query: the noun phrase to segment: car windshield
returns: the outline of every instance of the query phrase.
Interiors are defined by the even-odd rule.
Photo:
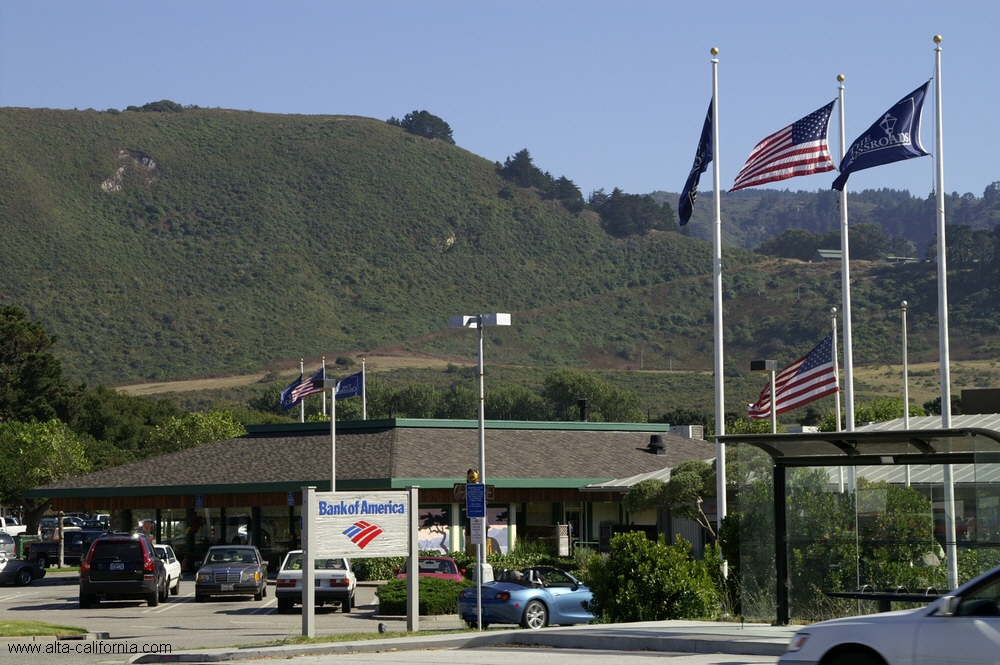
[[[442,559],[419,559],[419,573],[424,574],[451,574],[453,575],[458,573],[456,565],[453,561]]]
[[[258,563],[253,550],[249,548],[213,548],[209,551],[206,563],[210,564],[221,563]]]
[[[314,560],[314,568],[317,570],[347,570],[345,560],[341,558],[319,558]],[[282,570],[301,570],[302,566],[302,554],[299,552],[290,554],[286,560]]]

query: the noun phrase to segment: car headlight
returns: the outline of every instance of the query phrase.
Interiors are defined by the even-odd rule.
[[[809,633],[797,633],[792,639],[787,648],[786,652],[794,652],[803,648],[809,638]]]
[[[196,582],[207,583],[214,582],[214,573],[207,571],[199,571],[197,574]]]
[[[260,573],[259,571],[246,570],[241,573],[241,581],[247,582],[252,581],[259,581]]]

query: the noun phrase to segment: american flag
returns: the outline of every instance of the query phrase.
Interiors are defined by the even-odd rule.
[[[747,187],[753,187],[794,177],[835,170],[835,166],[829,151],[827,137],[829,121],[835,101],[762,140],[756,145],[746,163],[739,173],[730,192]]]
[[[325,379],[325,369],[321,368],[319,371],[307,380],[301,383],[292,390],[291,396],[293,403],[297,402],[301,399],[309,395],[323,392],[324,388],[317,388],[313,386],[313,380]]]
[[[834,369],[833,349],[833,333],[831,333],[810,352],[784,369],[775,377],[776,405],[776,414],[781,414],[821,398],[839,391],[838,377]],[[770,381],[761,392],[757,402],[748,406],[748,416],[752,419],[770,418]]]

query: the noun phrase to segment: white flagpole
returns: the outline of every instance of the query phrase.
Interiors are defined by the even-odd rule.
[[[321,392],[322,408],[322,412],[323,416],[327,416],[326,401],[326,397],[325,390]],[[326,378],[325,365],[325,355],[322,359],[323,380],[327,379]]]
[[[943,148],[942,90],[941,67],[941,35],[935,35],[934,42],[938,45],[935,49],[936,59],[935,73],[936,93],[936,139],[935,143],[936,173],[937,250],[940,365],[941,407],[942,429],[951,428],[950,385],[950,372],[945,229],[945,204]],[[953,465],[947,464],[943,468],[945,500],[946,553],[949,589],[955,589],[958,584],[957,555],[954,501]]]
[[[832,325],[832,354],[834,374],[836,378],[838,390],[835,394],[836,432],[842,431],[841,407],[840,392],[839,393],[840,380],[837,345],[837,308],[832,306],[830,310]],[[838,467],[838,492],[843,495],[844,489],[844,466]]]
[[[837,315],[837,307],[831,307],[830,311],[832,323],[832,348],[833,368],[837,383],[838,391],[834,393],[836,402],[836,432],[842,431],[841,404],[839,388],[840,384],[840,379],[838,355],[837,336],[838,331],[836,313]]]
[[[714,362],[715,384],[716,437],[725,435],[723,344],[722,273],[721,198],[720,174],[718,72],[718,49],[714,47],[711,50],[713,96],[712,97],[712,141],[714,192],[714,269],[713,288],[715,357]],[[717,535],[727,512],[725,444],[721,443],[716,439],[717,492]]]
[[[844,384],[845,392],[845,423],[847,431],[854,431],[855,423],[854,413],[853,358],[851,324],[851,308],[847,195],[846,183],[840,194],[841,239],[842,253],[842,289],[843,323]],[[837,79],[840,83],[838,90],[840,121],[840,159],[842,163],[846,153],[846,136],[844,98],[844,75],[838,75]]]
[[[304,397],[300,399],[300,422],[304,424]],[[300,359],[300,376],[303,381],[305,380],[304,373],[304,359]]]
[[[908,431],[910,427],[909,414],[908,367],[907,317],[907,300],[902,300],[901,305],[902,331],[902,351],[903,373],[903,406],[904,430]],[[905,487],[911,487],[911,469],[908,463],[905,470]]]
[[[366,388],[366,369],[365,360],[363,357],[362,362],[362,393],[363,415],[363,420],[367,420]]]

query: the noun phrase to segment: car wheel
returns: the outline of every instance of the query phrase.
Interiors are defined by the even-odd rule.
[[[160,598],[160,602],[167,602],[169,593],[169,588],[167,585],[169,581],[168,579],[164,584],[161,591]]]
[[[537,600],[531,600],[525,608],[521,621],[522,627],[534,630],[545,627],[547,623],[547,610],[544,604]]]
[[[294,602],[290,599],[285,599],[279,598],[277,602],[277,612],[280,614],[284,614],[289,612],[293,608]]]
[[[79,601],[79,605],[81,609],[88,609],[92,606],[93,602],[93,597],[84,594],[80,594]]]
[[[44,569],[48,567],[48,559],[46,555],[42,554],[37,557],[37,564],[39,567]]]
[[[357,607],[356,606],[356,599],[354,594],[352,594],[350,598],[350,604],[351,608]]]
[[[260,592],[255,593],[253,597],[254,601],[260,601],[262,600],[264,595],[263,591],[258,591]]]
[[[196,592],[195,597],[195,602],[200,603],[202,603],[206,601],[206,597],[203,595]]]
[[[180,577],[178,577],[175,583],[169,592],[173,595],[179,595],[180,587]]]
[[[478,621],[465,621],[467,627],[471,629],[478,629]],[[490,624],[487,622],[483,622],[482,627],[484,630],[489,627]]]
[[[865,651],[852,651],[841,654],[831,661],[829,665],[886,665],[885,661],[875,654]]]
[[[18,570],[15,577],[15,582],[17,586],[27,586],[33,581],[34,577],[33,573],[30,567],[26,566]]]
[[[341,609],[343,613],[350,613],[352,604],[351,600],[346,600],[341,603]]]
[[[153,590],[147,600],[148,607],[155,607],[159,604],[160,592],[159,588]]]

